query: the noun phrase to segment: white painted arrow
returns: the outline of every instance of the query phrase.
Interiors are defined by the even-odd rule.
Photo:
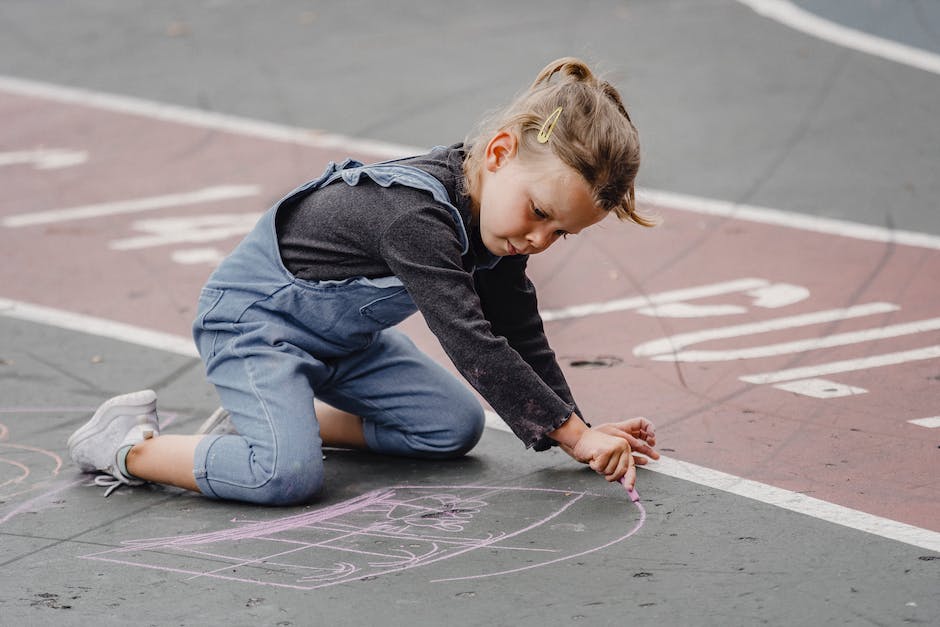
[[[49,148],[40,148],[32,150],[0,153],[0,166],[21,165],[32,164],[36,169],[49,170],[75,166],[85,163],[88,159],[88,152],[67,149]]]

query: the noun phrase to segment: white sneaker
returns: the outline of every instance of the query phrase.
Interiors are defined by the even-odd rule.
[[[218,407],[200,426],[195,433],[198,435],[222,435],[239,434],[231,419],[231,413],[222,407]]]
[[[117,461],[117,452],[125,446],[132,445],[159,434],[159,425],[156,409],[156,394],[150,389],[114,397],[102,404],[88,422],[71,435],[68,441],[68,448],[70,456],[83,472],[95,472],[104,474],[95,478],[95,484],[107,488],[106,497],[121,485],[142,485],[144,481],[129,477],[120,471]]]

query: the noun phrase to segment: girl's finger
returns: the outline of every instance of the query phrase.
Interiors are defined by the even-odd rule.
[[[612,454],[608,459],[606,466],[605,466],[603,474],[608,477],[617,471],[621,459],[623,455]]]
[[[634,464],[630,463],[626,471],[622,476],[621,481],[625,488],[630,489],[634,488],[636,477],[636,472]],[[633,459],[632,456],[626,456],[630,459],[631,463]]]
[[[648,443],[636,438],[627,438],[633,451],[637,453],[641,453],[653,459],[659,459],[660,455]]]

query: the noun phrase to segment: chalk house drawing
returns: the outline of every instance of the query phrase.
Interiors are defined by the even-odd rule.
[[[120,547],[87,555],[82,558],[189,575],[188,579],[207,577],[265,586],[310,590],[360,580],[365,580],[460,557],[463,576],[431,579],[435,581],[451,581],[495,576],[536,568],[586,555],[624,541],[641,528],[647,515],[641,504],[592,493],[552,489],[496,486],[404,486],[378,489],[340,503],[305,513],[262,521],[232,521],[235,525],[224,530],[173,537],[132,540]],[[591,520],[605,521],[593,528]]]

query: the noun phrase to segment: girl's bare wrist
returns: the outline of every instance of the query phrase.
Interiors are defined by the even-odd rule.
[[[563,425],[548,434],[552,438],[564,446],[573,449],[583,434],[589,429],[577,414],[572,413]]]

